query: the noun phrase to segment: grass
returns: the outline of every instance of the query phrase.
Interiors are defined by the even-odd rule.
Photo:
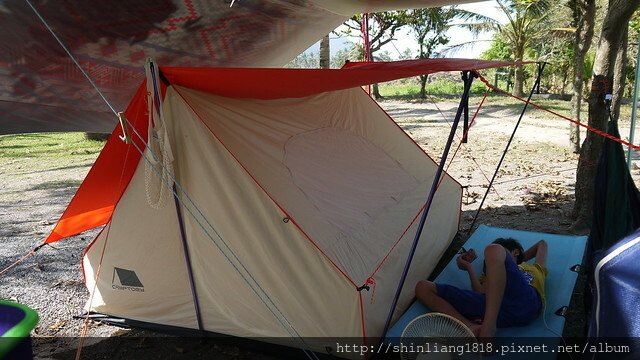
[[[103,141],[88,140],[84,137],[84,133],[41,133],[37,134],[25,134],[0,136],[0,168],[4,170],[10,170],[23,169],[31,171],[36,171],[54,168],[74,167],[89,162],[93,162],[104,145]]]
[[[84,133],[45,133],[41,134],[27,134],[3,136],[0,137],[0,159],[13,159],[33,156],[37,156],[41,154],[46,154],[64,158],[80,155],[90,154],[99,152],[104,144],[104,142],[84,139]]]
[[[420,92],[420,85],[413,83],[403,83],[394,82],[390,83],[380,84],[379,88],[381,96],[386,97],[418,97]],[[463,89],[462,83],[445,80],[436,80],[427,84],[425,89],[428,94],[449,95],[455,96],[461,93]],[[485,90],[485,86],[480,83],[473,83],[471,90],[471,94],[483,94]]]

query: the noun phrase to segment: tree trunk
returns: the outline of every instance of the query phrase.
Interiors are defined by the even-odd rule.
[[[640,0],[610,0],[597,49],[593,72],[594,76],[589,96],[589,126],[605,131],[607,120],[607,110],[605,100],[605,94],[613,92],[614,86],[613,81],[615,74],[615,66],[624,38],[630,17],[640,4]],[[576,200],[573,212],[575,220],[571,230],[580,231],[587,230],[591,226],[594,194],[594,181],[597,168],[597,163],[602,149],[603,137],[594,133],[588,132],[580,153],[575,190]]]
[[[426,84],[428,76],[426,75],[421,75],[420,78],[421,87],[420,90],[420,98],[422,99],[426,99]]]
[[[563,71],[563,75],[561,87],[561,95],[564,96],[566,95],[566,88],[567,84],[568,72],[567,71]]]
[[[326,35],[326,36],[322,38],[320,42],[319,59],[319,67],[323,69],[329,69],[330,67],[330,44],[329,35]]]
[[[574,19],[576,22],[576,29],[574,45],[574,61],[573,68],[574,72],[573,85],[573,91],[571,117],[579,122],[581,119],[581,113],[582,95],[584,83],[584,63],[585,57],[590,48],[594,33],[594,24],[596,5],[596,0],[575,0],[574,6]],[[574,153],[580,153],[580,126],[576,124],[570,123],[570,142],[573,148]]]
[[[522,63],[515,66],[515,78],[513,90],[513,95],[515,96],[522,97],[524,94],[523,88],[524,86],[524,71]],[[523,61],[521,60],[516,60],[519,61]]]
[[[515,96],[522,97],[524,94],[523,88],[524,86],[524,69],[522,64],[515,65],[515,80],[513,90],[513,95]],[[522,62],[524,57],[524,45],[518,45],[516,51],[516,62]]]
[[[378,100],[383,99],[379,92],[379,84],[376,83],[372,85],[372,91],[374,99]]]
[[[622,100],[624,96],[624,91],[626,84],[626,71],[628,64],[627,52],[628,44],[628,35],[629,27],[627,26],[624,30],[621,44],[616,57],[613,86],[613,102],[611,106],[612,117],[616,122],[619,117]]]

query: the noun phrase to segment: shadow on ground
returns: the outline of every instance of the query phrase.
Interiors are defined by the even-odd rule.
[[[58,167],[53,167],[53,166],[43,170],[32,171],[28,172],[20,173],[20,175],[43,174],[41,173],[53,172],[61,170],[70,170],[84,168],[90,168],[93,164],[93,162],[85,162],[87,163],[82,163],[75,165],[64,166]]]
[[[31,187],[28,191],[31,190],[70,190],[64,193],[74,192],[78,188],[82,181],[78,180],[57,180],[53,181],[49,181],[40,183]],[[51,195],[59,196],[57,193]]]

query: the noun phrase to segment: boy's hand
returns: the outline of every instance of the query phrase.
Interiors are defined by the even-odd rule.
[[[468,271],[468,270],[471,265],[471,263],[467,261],[463,258],[463,255],[461,255],[457,257],[456,262],[459,269],[462,270]]]

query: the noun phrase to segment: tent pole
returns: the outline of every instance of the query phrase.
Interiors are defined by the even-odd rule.
[[[638,94],[640,85],[640,43],[637,50],[636,69],[635,79],[634,90],[632,101],[632,109],[630,131],[629,139],[629,143],[633,144],[634,140],[636,120],[637,118]],[[627,158],[627,164],[629,169],[631,169],[633,150],[631,147],[628,147]]]
[[[468,99],[472,81],[478,75],[474,72],[465,70],[462,74],[462,78],[464,82],[464,89],[456,115],[445,147],[429,193],[420,220],[412,245],[409,255],[407,259],[390,309],[386,321],[381,341],[384,341],[384,337],[388,330],[403,287],[423,229],[425,223],[442,175],[444,171],[444,166],[455,135],[456,130],[465,108],[465,104],[468,103]]]
[[[362,24],[362,28],[364,47],[364,57],[366,62],[368,62],[372,61],[370,45],[369,32],[369,13],[364,13],[363,15]]]
[[[173,192],[180,232],[187,268],[188,277],[193,299],[198,326],[199,330],[204,331],[204,328],[198,298],[194,281],[190,255],[188,244],[186,240],[186,235],[180,201],[178,197],[178,191],[174,182],[173,187]]]
[[[469,120],[469,105],[468,96],[467,98],[463,105],[464,106],[463,111],[463,135],[461,141],[461,143],[467,143],[468,141]]]
[[[533,94],[536,90],[540,83],[542,74],[546,63],[541,61],[538,65],[538,69],[537,78],[529,94],[526,102],[522,110],[518,120],[509,139],[498,164],[490,182],[488,186],[484,196],[477,210],[473,220],[466,234],[470,234],[476,222],[483,205],[493,185],[493,183],[507,153],[521,121],[530,102]]]
[[[197,322],[199,330],[204,331],[199,303],[195,285],[193,278],[193,274],[189,250],[185,232],[184,223],[180,200],[178,196],[178,190],[174,179],[172,186],[180,233],[186,263],[189,282],[194,304]],[[158,114],[161,114],[161,93],[155,76],[153,76],[155,64],[152,59],[148,59],[149,66],[152,71],[152,75],[151,78],[155,93],[154,100],[154,106]],[[160,73],[158,68],[158,74],[168,87],[169,83],[165,76]]]
[[[369,13],[363,13],[362,15],[361,30],[363,38],[364,56],[364,62],[371,62],[372,60],[370,43],[369,32]],[[367,84],[367,94],[371,96],[372,92],[371,84]]]

